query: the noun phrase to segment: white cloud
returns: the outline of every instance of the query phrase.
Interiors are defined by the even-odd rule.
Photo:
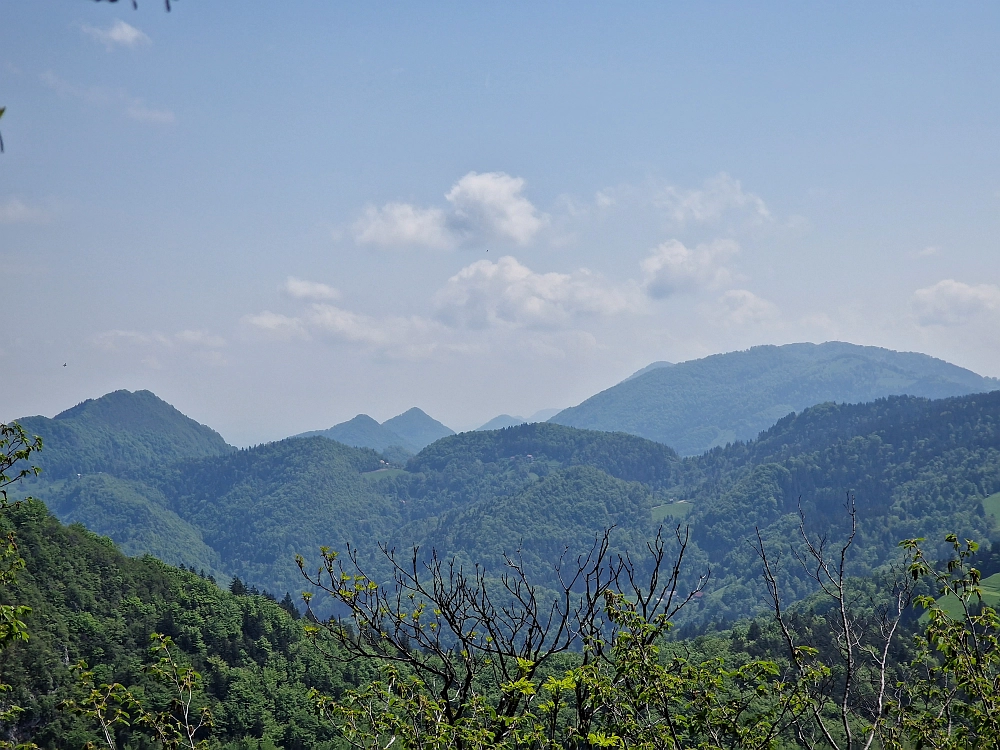
[[[981,315],[1000,312],[1000,286],[989,284],[971,285],[951,279],[945,279],[931,286],[915,291],[911,303],[919,324],[923,326],[947,326],[958,325]]]
[[[717,222],[730,212],[738,212],[749,216],[753,222],[758,223],[771,220],[771,214],[765,203],[758,195],[743,190],[740,182],[724,172],[704,182],[702,189],[681,189],[671,186],[665,188],[654,198],[654,203],[667,210],[675,222],[682,225],[690,222],[701,223]]]
[[[611,191],[598,191],[595,195],[594,203],[600,209],[604,209],[609,208],[615,205],[617,201],[614,195]]]
[[[929,257],[934,256],[939,254],[940,250],[937,246],[928,246],[918,252],[917,255],[919,257]]]
[[[466,241],[500,239],[522,244],[530,242],[547,223],[547,219],[522,193],[525,181],[500,172],[482,173],[470,172],[456,182],[445,196],[450,205],[448,210],[436,207],[422,208],[407,203],[391,202],[381,207],[369,206],[353,226],[354,237],[358,243],[385,247],[418,246],[441,249],[451,249]]]
[[[441,324],[424,318],[393,316],[377,317],[351,311],[326,303],[313,302],[296,317],[266,311],[244,317],[244,322],[274,338],[311,340],[315,338],[326,339],[362,346],[391,358],[414,359],[427,356],[439,348],[454,348],[442,345],[442,334],[446,332]]]
[[[296,338],[309,339],[304,323],[300,319],[265,310],[258,314],[244,316],[243,322],[269,334],[274,337],[282,339]]]
[[[455,221],[461,227],[467,227],[469,232],[476,233],[483,231],[522,244],[529,242],[545,224],[545,218],[522,193],[525,182],[523,178],[516,178],[501,172],[480,173],[470,172],[459,180],[444,197],[455,206]]]
[[[453,326],[474,328],[503,327],[548,329],[567,326],[580,316],[605,316],[638,309],[641,295],[635,283],[615,286],[583,268],[573,273],[537,273],[518,262],[514,257],[506,256],[495,262],[484,260],[471,264],[449,279],[435,297],[439,319]]]
[[[434,322],[415,316],[411,317],[389,316],[379,318],[354,312],[328,304],[313,304],[305,319],[311,328],[340,340],[368,345],[385,350],[390,350],[396,353],[425,348],[431,343],[429,339],[439,327]]]
[[[130,330],[115,329],[99,333],[94,340],[97,346],[108,351],[119,351],[129,348],[139,348],[157,347],[163,349],[181,348],[208,349],[217,349],[226,346],[226,340],[222,337],[203,330],[184,330],[172,335],[167,335],[157,332],[145,332]]]
[[[131,96],[124,89],[111,89],[103,87],[81,87],[73,85],[48,70],[39,76],[42,83],[62,97],[77,99],[95,106],[121,106],[128,117],[136,121],[157,124],[173,124],[176,120],[174,113],[165,109],[156,109],[146,106],[142,100]]]
[[[226,346],[226,342],[223,337],[201,330],[185,330],[175,334],[174,339],[177,343],[208,348],[218,348]]]
[[[643,285],[650,297],[657,299],[702,288],[718,288],[731,282],[733,274],[725,263],[739,252],[739,245],[731,240],[720,240],[699,245],[691,250],[676,240],[670,240],[657,247],[640,263],[644,276]]]
[[[720,316],[723,322],[729,325],[740,326],[766,323],[778,319],[778,309],[773,303],[754,294],[748,290],[742,289],[733,289],[725,292],[718,300],[720,307]]]
[[[0,204],[0,224],[31,223],[43,222],[46,218],[46,213],[37,207],[30,206],[19,199],[12,197],[5,202]]]
[[[338,290],[325,284],[311,281],[298,279],[294,277],[289,277],[281,289],[288,295],[296,299],[322,301],[339,299],[340,295]]]
[[[133,99],[129,103],[126,109],[126,114],[132,119],[141,122],[157,124],[173,124],[176,120],[174,113],[168,110],[160,109],[155,109],[147,107],[138,99]]]
[[[367,208],[364,215],[356,221],[353,227],[356,241],[361,244],[368,244],[390,247],[412,245],[443,249],[453,247],[456,241],[448,227],[444,211],[436,208],[421,209],[405,203],[388,203],[380,209],[373,206]]]
[[[160,334],[148,334],[135,331],[117,329],[100,333],[95,338],[95,342],[99,347],[108,351],[117,351],[125,347],[138,346],[146,346],[155,342],[163,343],[168,340]]]
[[[145,44],[149,44],[151,40],[145,33],[118,18],[107,30],[84,24],[80,27],[84,33],[101,43],[110,51],[115,45],[132,48]]]

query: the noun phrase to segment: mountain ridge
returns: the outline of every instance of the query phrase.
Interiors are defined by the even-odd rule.
[[[939,398],[1000,389],[1000,380],[985,377],[928,355],[836,342],[753,347],[747,350],[724,353],[639,373],[550,418],[550,422],[588,429],[628,432],[662,442],[676,449],[682,455],[694,455],[729,442],[752,439],[786,414],[829,401],[852,404],[902,394]]]

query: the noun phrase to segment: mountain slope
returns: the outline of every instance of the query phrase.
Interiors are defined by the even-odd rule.
[[[412,446],[418,451],[439,439],[455,434],[454,430],[452,430],[428,415],[419,408],[413,407],[407,411],[382,423],[382,427],[390,430],[404,440],[408,445]]]
[[[370,448],[381,452],[390,447],[401,447],[412,453],[418,452],[416,446],[389,428],[379,424],[376,420],[365,414],[360,414],[352,419],[324,430],[306,432],[293,436],[298,438],[309,437],[321,437],[339,442],[356,448]]]
[[[506,414],[501,414],[491,419],[473,431],[488,431],[497,430],[524,424],[528,422],[526,418],[519,416],[514,416]]]
[[[825,402],[866,402],[889,395],[906,394],[937,398],[989,391],[1000,387],[1000,382],[926,355],[834,342],[822,344],[796,344],[758,347],[654,369],[627,380],[560,413],[548,421],[579,428],[626,432],[662,442],[676,449],[682,455],[693,455],[729,442],[752,439],[787,413]]]
[[[940,544],[946,533],[983,541],[1000,536],[995,519],[984,511],[983,501],[1000,490],[1000,395],[999,391],[940,400],[898,396],[858,405],[825,404],[785,418],[754,442],[719,448],[685,462],[685,474],[673,492],[689,501],[693,538],[708,557],[714,578],[713,591],[704,604],[714,608],[715,616],[749,614],[748,604],[765,601],[758,560],[752,546],[758,532],[773,551],[797,543],[801,507],[809,533],[827,540],[828,549],[834,549],[847,532],[846,498],[855,498],[858,526],[851,573],[864,576],[895,559],[899,540],[924,536],[932,553],[948,554]],[[784,571],[789,599],[800,598],[811,586],[798,565],[788,565]]]
[[[300,590],[303,582],[295,561],[295,554],[312,555],[322,544],[345,550],[347,545],[387,538],[389,531],[400,523],[399,502],[378,492],[363,473],[376,471],[383,466],[377,453],[369,449],[356,449],[331,440],[317,438],[293,438],[240,451],[226,456],[181,462],[163,472],[146,480],[162,494],[167,508],[200,532],[207,545],[217,553],[228,573],[273,591]]]
[[[5,697],[26,709],[4,728],[4,739],[31,740],[44,750],[104,745],[96,722],[59,706],[65,700],[80,697],[81,689],[74,665],[84,659],[94,670],[97,684],[118,682],[144,697],[150,709],[164,709],[168,696],[142,667],[153,659],[149,654],[151,632],[159,632],[171,637],[185,664],[190,664],[204,677],[195,701],[206,700],[213,714],[212,747],[233,750],[250,747],[331,749],[338,747],[332,726],[318,720],[307,690],[312,687],[334,696],[346,687],[347,666],[326,656],[309,640],[289,601],[282,606],[262,595],[234,595],[195,573],[174,569],[151,557],[127,558],[105,538],[100,538],[79,527],[63,527],[38,501],[29,501],[0,511],[0,533],[14,532],[25,565],[13,586],[0,588],[2,601],[28,605],[32,610],[25,619],[30,637],[3,652],[3,677],[13,688]],[[120,725],[117,730],[118,747],[151,747],[141,736]]]
[[[199,530],[166,507],[166,499],[160,491],[142,482],[99,473],[42,485],[33,492],[44,498],[50,510],[65,524],[80,523],[95,533],[111,538],[125,554],[136,555],[150,554],[169,564],[186,566],[227,580],[230,576],[217,552],[205,543]]]
[[[143,467],[166,463],[183,458],[221,455],[234,451],[217,432],[189,418],[148,391],[131,392],[123,390],[110,393],[100,398],[87,400],[51,419],[39,415],[18,420],[29,433],[42,436],[45,449],[38,459],[46,479],[59,479],[87,473],[103,472],[117,476],[134,472]]]

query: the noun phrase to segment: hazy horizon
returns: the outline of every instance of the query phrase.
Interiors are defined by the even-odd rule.
[[[316,0],[244,7],[177,2],[168,14],[159,0],[112,4],[65,0],[7,7],[0,33],[0,132],[0,254],[6,273],[7,314],[0,341],[5,380],[0,420],[58,412],[116,389],[149,390],[240,446],[332,426],[363,412],[382,422],[415,405],[455,430],[471,429],[495,417],[574,405],[657,360],[678,362],[762,344],[836,340],[928,354],[988,376],[1000,376],[1000,105],[1000,8],[993,6],[806,6],[789,3],[671,7],[658,5],[337,6]]]

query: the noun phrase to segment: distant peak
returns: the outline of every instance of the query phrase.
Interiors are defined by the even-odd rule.
[[[379,423],[369,415],[361,413],[357,415],[353,418],[341,424],[371,424],[378,425]]]
[[[670,367],[673,367],[675,363],[664,361],[656,361],[637,371],[624,380],[624,382],[634,379],[654,370]]]

